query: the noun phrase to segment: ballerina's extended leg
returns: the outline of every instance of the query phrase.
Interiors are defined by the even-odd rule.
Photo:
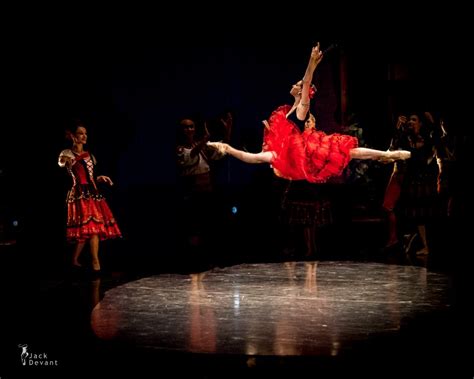
[[[269,151],[257,153],[251,153],[236,149],[225,143],[219,142],[207,142],[207,145],[212,147],[219,151],[222,154],[227,154],[232,156],[244,162],[252,164],[270,163],[273,161],[274,155],[273,153]]]
[[[360,148],[355,148],[350,150],[351,158],[356,159],[369,160],[367,159],[376,160],[405,160],[411,158],[411,153],[405,150],[385,151],[378,150],[374,149],[364,148],[358,147]]]

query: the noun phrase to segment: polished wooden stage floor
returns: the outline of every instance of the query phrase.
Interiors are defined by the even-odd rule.
[[[299,262],[248,263],[185,274],[171,273],[132,276],[112,272],[97,278],[86,276],[75,276],[59,280],[42,280],[40,298],[24,307],[13,337],[7,340],[3,357],[13,362],[7,374],[20,372],[22,377],[37,377],[41,374],[51,377],[151,377],[175,377],[191,371],[195,378],[250,377],[300,377],[305,372],[314,372],[316,377],[334,377],[352,375],[380,377],[399,377],[415,370],[431,377],[442,372],[454,377],[457,370],[468,374],[472,368],[469,351],[463,344],[471,342],[471,323],[461,311],[451,275],[417,266],[367,262],[337,261]],[[58,361],[59,367],[21,367],[19,344],[28,344],[31,352],[47,353],[48,358]]]
[[[189,275],[158,275],[134,281],[110,290],[94,309],[91,316],[93,332],[101,339],[131,344],[140,347],[197,353],[237,354],[251,356],[337,356],[348,352],[355,346],[377,337],[398,334],[402,328],[409,327],[410,321],[436,311],[449,309],[449,279],[443,275],[427,272],[426,268],[372,263],[330,262],[284,262],[286,263],[246,264]]]

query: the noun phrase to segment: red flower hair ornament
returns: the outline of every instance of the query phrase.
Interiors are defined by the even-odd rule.
[[[317,91],[317,90],[314,84],[311,84],[309,91],[309,98],[312,99]]]

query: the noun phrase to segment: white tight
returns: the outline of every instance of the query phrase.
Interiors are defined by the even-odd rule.
[[[236,149],[227,144],[215,142],[207,144],[214,146],[223,152],[228,154],[244,162],[252,164],[271,163],[275,157],[275,153],[271,151],[263,151],[259,153],[251,153]],[[351,159],[372,160],[389,159],[387,160],[407,159],[411,156],[410,152],[402,150],[389,151],[385,151],[367,148],[359,147],[350,150],[350,155]]]

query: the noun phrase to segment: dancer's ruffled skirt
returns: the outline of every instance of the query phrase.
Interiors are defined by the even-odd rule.
[[[84,241],[88,239],[93,235],[97,234],[101,240],[121,237],[121,232],[115,219],[105,199],[96,189],[89,185],[75,185],[69,192],[67,198],[67,207],[68,211],[67,226],[67,240],[71,242]]]
[[[331,176],[340,176],[350,160],[350,150],[358,146],[358,141],[355,137],[338,133],[330,134],[315,130],[301,132],[297,126],[292,121],[287,119],[286,115],[291,108],[287,104],[276,109],[269,118],[269,128],[265,128],[263,151],[274,151],[274,158],[272,165],[278,175],[286,179],[299,180],[305,180],[315,183],[326,182]]]

